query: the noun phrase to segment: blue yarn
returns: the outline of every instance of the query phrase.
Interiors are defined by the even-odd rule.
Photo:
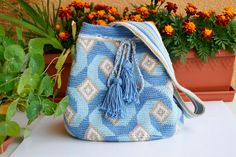
[[[105,98],[102,104],[100,105],[99,110],[103,112],[105,115],[105,117],[109,117],[117,119],[122,118],[124,118],[125,110],[124,106],[125,107],[124,103],[122,90],[121,86],[122,84],[122,80],[119,78],[115,78],[109,88]]]
[[[139,98],[139,94],[137,88],[136,81],[135,83],[134,69],[133,65],[130,61],[126,60],[123,65],[123,68],[121,74],[122,83],[123,81],[122,87],[124,94],[123,93],[123,98],[125,102],[130,103],[140,104]]]

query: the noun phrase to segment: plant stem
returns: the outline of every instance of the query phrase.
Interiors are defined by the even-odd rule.
[[[0,85],[0,87],[2,87],[11,82],[16,80],[20,78],[19,76],[17,77],[16,77]]]

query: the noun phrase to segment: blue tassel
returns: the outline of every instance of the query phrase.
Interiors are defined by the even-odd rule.
[[[121,74],[122,83],[123,81],[122,87],[124,94],[123,98],[125,102],[130,103],[140,104],[139,98],[139,94],[137,90],[137,86],[135,81],[134,72],[134,68],[132,63],[129,62],[131,61],[126,60],[123,65],[123,68]]]
[[[105,98],[99,109],[101,111],[105,114],[105,117],[109,117],[117,119],[122,118],[123,118],[125,113],[123,97],[121,85],[122,85],[122,80],[119,78],[115,78],[109,88]]]

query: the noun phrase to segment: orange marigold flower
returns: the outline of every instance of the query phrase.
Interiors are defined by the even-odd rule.
[[[109,14],[108,16],[107,14],[107,18],[110,22],[114,22],[116,20],[115,17]]]
[[[167,2],[167,5],[164,7],[170,12],[171,12],[173,11],[175,14],[178,8],[176,4],[175,3]]]
[[[140,22],[144,21],[143,20],[140,14],[136,14],[138,15],[132,15],[131,18],[132,21]]]
[[[216,24],[224,26],[226,26],[228,23],[229,25],[230,19],[228,16],[223,15],[217,15],[216,18]]]
[[[165,25],[163,29],[162,30],[163,33],[167,36],[172,36],[174,32],[174,27],[173,29],[172,25]]]
[[[138,13],[142,15],[146,18],[149,16],[149,11],[147,7],[143,6],[141,7],[140,7],[136,9],[137,13]]]
[[[236,12],[234,10],[232,6],[228,6],[224,8],[224,15],[225,15],[231,18],[231,19],[235,17],[236,16]]]
[[[109,7],[108,10],[109,13],[115,16],[119,16],[119,13],[117,8],[115,7]]]
[[[107,13],[103,10],[99,10],[98,12],[97,10],[97,15],[100,17],[105,17],[103,16]]]
[[[60,32],[60,24],[56,24],[55,30],[57,31],[55,32]]]
[[[85,6],[85,2],[84,2],[80,0],[74,0],[73,2],[72,0],[71,6],[72,6],[76,9],[83,9]]]
[[[68,7],[60,7],[58,16],[61,18],[63,18],[67,19],[71,18],[73,14],[70,7],[66,6]]]
[[[129,21],[129,17],[128,16],[124,16],[121,20],[122,22],[126,22]]]
[[[88,17],[89,20],[93,20],[97,15],[97,13],[96,12],[92,12],[90,13],[89,13],[87,17]]]
[[[195,15],[197,11],[197,7],[193,4],[192,3],[188,3],[187,8],[186,6],[185,10],[188,16],[189,15]]]
[[[203,27],[202,32],[201,34],[203,38],[210,40],[213,35],[213,30],[212,30],[208,28],[204,28]]]
[[[96,23],[98,25],[107,26],[107,25],[106,21],[102,20],[97,20]]]
[[[71,36],[69,32],[60,32],[59,35],[59,39],[62,41],[67,41],[70,37]]]
[[[84,8],[85,7],[86,8],[90,8],[90,4],[85,2]]]
[[[96,11],[101,10],[107,10],[108,8],[108,6],[104,4],[98,4],[94,6],[94,10],[98,10]]]
[[[196,14],[203,18],[210,18],[213,12],[214,11],[208,10],[204,10],[206,11],[201,11]]]
[[[196,27],[194,23],[194,22],[188,20],[184,22],[183,25],[183,29],[186,33],[191,34],[195,32],[196,32]]]

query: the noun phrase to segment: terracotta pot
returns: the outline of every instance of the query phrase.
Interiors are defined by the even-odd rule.
[[[7,149],[9,145],[13,142],[14,138],[12,137],[8,137],[3,144],[0,145],[0,154],[4,153]]]
[[[70,71],[72,62],[72,60],[70,56],[68,56],[63,67],[65,69],[62,72],[61,76],[62,82],[61,88],[58,91],[56,102],[57,101],[61,100],[59,99],[65,96],[68,82],[69,78]],[[52,60],[60,55],[61,54],[48,54],[48,53],[44,55],[45,61],[46,66],[49,65]],[[47,71],[47,72],[50,76],[55,74],[56,72],[55,65],[57,60],[55,60],[51,65]]]
[[[235,55],[233,53],[223,50],[221,50],[217,55],[215,58],[210,58],[207,63],[204,63],[199,60],[196,56],[194,52],[195,51],[190,51],[187,56],[187,60],[185,64],[179,61],[173,64],[176,76],[180,84],[196,93],[198,93],[203,100],[218,100],[218,98],[221,98],[221,100],[229,101],[229,98],[225,98],[219,97],[219,93],[223,94],[223,95],[231,93],[231,96],[233,92],[231,88],[231,82],[232,78],[235,59]],[[209,97],[206,96],[209,95]]]

